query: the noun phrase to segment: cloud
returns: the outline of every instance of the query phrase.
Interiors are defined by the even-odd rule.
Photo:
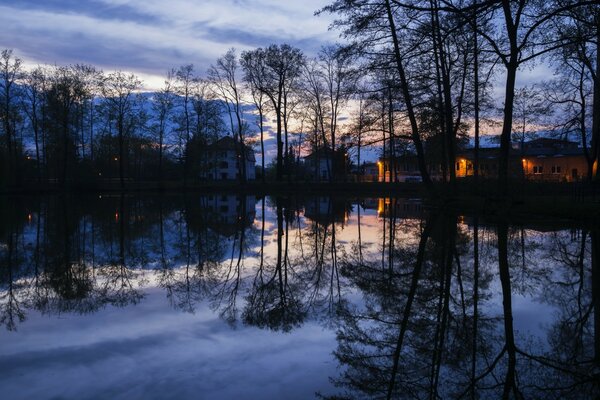
[[[338,34],[327,30],[331,21],[324,17],[314,17],[314,12],[329,2],[325,0],[308,0],[300,2],[282,2],[271,0],[152,0],[47,0],[42,2],[35,0],[8,1],[0,0],[0,23],[3,27],[3,34],[0,38],[0,48],[11,48],[29,63],[69,64],[76,63],[92,64],[106,70],[122,69],[142,74],[159,83],[166,70],[177,65],[193,63],[202,74],[214,60],[231,47],[243,50],[275,43],[286,42],[298,47],[310,55],[315,53],[322,43],[335,41]]]

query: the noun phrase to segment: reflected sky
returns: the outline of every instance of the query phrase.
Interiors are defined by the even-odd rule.
[[[593,375],[598,339],[592,286],[599,239],[597,232],[581,226],[521,224],[508,224],[471,215],[440,214],[415,199],[361,199],[323,196],[285,198],[212,194],[180,196],[117,196],[22,198],[2,198],[0,239],[0,387],[11,399],[52,398],[204,398],[209,399],[260,398],[268,399],[343,396],[347,398],[462,397],[498,398],[504,390],[531,398],[586,398],[598,392]]]
[[[308,323],[293,332],[284,334],[270,334],[257,328],[242,326],[234,329],[204,305],[193,314],[174,312],[164,297],[164,291],[150,289],[141,305],[123,308],[110,307],[92,315],[66,315],[46,317],[33,312],[15,335],[11,335],[11,347],[4,339],[0,359],[1,385],[5,393],[12,393],[11,398],[101,398],[204,398],[208,399],[265,398],[311,398],[316,390],[329,386],[327,377],[335,373],[335,365],[330,354],[335,342],[333,333],[316,323]]]

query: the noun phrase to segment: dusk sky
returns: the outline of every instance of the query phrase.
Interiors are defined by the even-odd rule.
[[[118,69],[132,71],[140,75],[149,87],[161,83],[161,78],[169,68],[192,63],[202,75],[209,65],[230,48],[235,47],[238,51],[285,42],[300,48],[308,55],[314,54],[324,43],[337,41],[338,33],[327,30],[332,18],[326,15],[315,17],[314,12],[330,2],[325,0],[282,1],[278,0],[34,0],[0,0],[0,24],[3,28],[0,38],[0,48],[10,48],[29,65],[41,63],[63,65],[77,63],[88,63],[107,71]]]

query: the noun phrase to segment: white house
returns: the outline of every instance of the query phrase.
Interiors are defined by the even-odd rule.
[[[233,180],[240,179],[240,174],[243,173],[243,165],[239,164],[242,158],[240,154],[245,155],[244,159],[246,172],[246,180],[256,180],[255,162],[256,162],[254,151],[248,145],[240,144],[231,137],[227,136],[207,146],[204,152],[204,164],[200,174],[201,178],[212,180]]]
[[[311,179],[319,181],[328,181],[333,172],[332,168],[333,155],[330,149],[319,149],[304,157],[304,164]]]

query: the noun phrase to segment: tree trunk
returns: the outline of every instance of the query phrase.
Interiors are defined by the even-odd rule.
[[[408,116],[410,121],[412,137],[417,154],[419,168],[423,181],[428,188],[429,192],[433,192],[433,185],[429,174],[426,167],[424,151],[419,132],[417,121],[412,102],[412,97],[408,87],[408,83],[402,61],[400,49],[393,15],[390,0],[385,0],[385,4],[390,31],[393,41],[395,61],[400,78],[401,89],[403,94]]]
[[[500,141],[499,179],[498,184],[499,196],[506,196],[508,192],[509,164],[513,115],[515,90],[516,74],[518,66],[517,59],[517,54],[512,54],[506,70],[507,74],[505,92],[503,126]]]
[[[596,29],[596,67],[593,92],[593,101],[592,132],[591,145],[593,162],[595,166],[594,179],[596,181],[600,181],[600,10],[596,9],[595,21]]]

